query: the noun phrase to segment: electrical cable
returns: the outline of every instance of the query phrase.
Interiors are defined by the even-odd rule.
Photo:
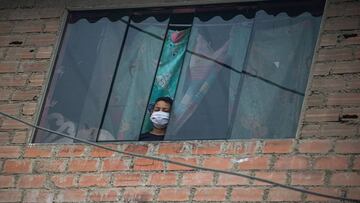
[[[322,197],[339,200],[344,201],[356,202],[360,202],[360,200],[340,197],[324,194],[303,189],[294,187],[279,183],[273,182],[273,181],[240,173],[236,172],[222,170],[199,166],[178,162],[163,158],[153,156],[145,155],[118,150],[108,147],[86,140],[74,137],[58,132],[45,128],[35,125],[23,120],[2,112],[0,110],[0,114],[4,116],[12,119],[27,125],[33,128],[41,130],[55,134],[64,137],[81,142],[87,144],[100,148],[118,153],[127,155],[131,156],[160,161],[190,168],[207,171],[231,175],[243,177],[248,179],[255,180],[266,183],[276,186],[295,191]]]

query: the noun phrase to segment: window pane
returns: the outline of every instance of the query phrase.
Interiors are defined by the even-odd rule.
[[[73,23],[68,24],[66,30],[51,82],[41,116],[40,125],[49,129],[90,140],[95,140],[99,127],[102,115],[109,89],[112,76],[115,68],[126,26],[127,17],[123,17],[119,20],[112,22],[107,18],[104,17],[95,22],[89,22],[87,19],[83,18]],[[35,142],[71,142],[73,141],[41,131],[37,131]]]
[[[170,123],[165,139],[171,140],[202,139],[222,139],[226,138],[236,90],[234,89],[241,79],[239,72],[242,71],[252,27],[252,19],[248,19],[239,15],[227,21],[218,16],[214,17],[207,21],[200,20],[201,16],[195,18],[185,59],[182,75],[176,95]]]
[[[281,13],[276,16],[269,15],[263,11],[257,13],[255,21],[252,41],[248,59],[245,69],[246,74],[240,88],[239,93],[234,123],[231,134],[231,138],[281,138],[292,137],[295,135],[304,95],[317,36],[321,17],[315,17],[308,13],[304,13],[298,16],[290,17],[285,13]]]
[[[106,113],[104,122],[102,129],[110,133],[113,136],[106,136],[100,135],[99,140],[137,140],[140,133],[141,127],[146,109],[156,70],[168,22],[168,19],[160,21],[153,17],[149,17],[140,22],[136,22],[132,21],[129,30],[124,47],[115,81]]]

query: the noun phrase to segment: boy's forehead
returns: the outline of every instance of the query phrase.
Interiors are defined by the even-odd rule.
[[[157,102],[156,101],[155,106],[169,106],[170,108],[170,104],[164,101],[161,100]]]

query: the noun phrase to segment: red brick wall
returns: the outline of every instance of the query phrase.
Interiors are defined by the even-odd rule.
[[[317,55],[313,70],[311,85],[307,93],[299,136],[295,139],[277,140],[201,141],[142,144],[113,144],[109,146],[120,150],[163,157],[196,165],[236,171],[253,176],[270,179],[277,182],[337,196],[360,199],[360,134],[359,129],[360,117],[360,2],[355,0],[330,0],[326,10],[325,23],[320,35],[320,45],[316,51]],[[84,145],[54,144],[47,145],[41,144],[29,145],[31,130],[23,124],[1,117],[0,124],[0,202],[58,202],[77,201],[82,202],[117,201],[121,202],[152,201],[250,201],[325,201],[327,199],[279,188],[244,178],[196,170],[165,163],[126,156]],[[46,80],[56,44],[59,39],[61,18],[66,8],[79,8],[85,5],[89,8],[117,8],[122,7],[160,5],[181,4],[180,0],[170,2],[141,0],[101,3],[101,1],[37,1],[1,0],[0,5],[0,111],[34,122],[40,106],[40,99],[44,93]],[[241,158],[249,158],[245,162],[238,163]]]

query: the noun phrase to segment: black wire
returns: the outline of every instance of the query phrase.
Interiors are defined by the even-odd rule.
[[[93,142],[75,137],[74,137],[58,132],[45,128],[35,125],[0,111],[0,114],[4,116],[12,119],[27,125],[31,127],[45,131],[71,139],[84,143],[101,148],[107,150],[135,157],[145,158],[148,159],[160,161],[186,167],[207,171],[220,173],[237,176],[243,177],[248,179],[255,180],[262,182],[268,183],[272,185],[281,187],[287,189],[296,191],[322,197],[339,200],[346,201],[356,202],[360,202],[360,200],[340,197],[324,194],[294,187],[279,183],[274,182],[270,180],[265,179],[251,176],[236,172],[227,171],[216,169],[192,165],[175,161],[170,160],[163,158],[153,156],[145,155],[118,150],[103,146]]]

